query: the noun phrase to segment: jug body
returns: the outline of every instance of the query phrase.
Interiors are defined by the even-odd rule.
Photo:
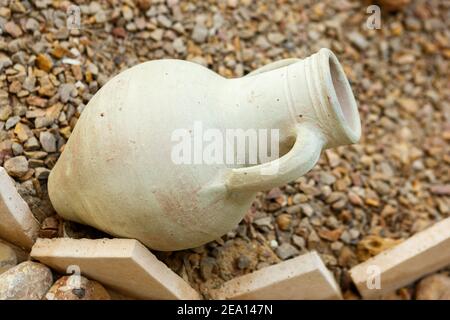
[[[177,250],[194,247],[216,239],[236,226],[246,213],[258,190],[264,190],[293,180],[313,167],[323,148],[354,142],[359,138],[360,130],[356,106],[347,82],[343,84],[344,96],[351,104],[349,111],[326,109],[332,107],[333,98],[339,103],[339,96],[331,97],[327,90],[334,90],[333,78],[327,78],[327,88],[320,77],[316,79],[305,73],[326,73],[331,77],[332,69],[317,71],[303,60],[295,60],[273,66],[239,79],[226,79],[199,65],[179,60],[159,60],[141,64],[123,72],[112,79],[96,93],[84,110],[62,154],[51,172],[48,185],[50,199],[56,211],[64,218],[92,226],[116,236],[137,239],[154,250]],[[238,130],[246,136],[254,134],[258,152],[256,158],[250,156],[250,148],[239,150],[234,147],[227,149],[227,130]],[[276,132],[276,145],[265,140],[262,133]],[[326,61],[331,53],[327,51],[312,60]],[[273,151],[270,157],[261,157],[259,151],[263,146],[267,155]],[[213,156],[210,151],[212,140],[216,145]],[[223,159],[217,154],[222,143]],[[342,70],[338,70],[338,76],[342,77]]]

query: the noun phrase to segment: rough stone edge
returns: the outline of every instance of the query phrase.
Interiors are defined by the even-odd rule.
[[[416,234],[394,247],[382,252],[366,261],[353,267],[349,272],[352,280],[356,286],[359,292],[364,299],[377,299],[381,298],[385,295],[413,282],[421,277],[439,270],[450,264],[450,217],[436,223],[432,226]],[[367,270],[369,266],[374,266],[378,267],[380,271],[381,287],[379,290],[375,289],[369,289],[366,282],[375,275]],[[395,275],[388,275],[387,284],[383,284],[383,274],[392,273]],[[448,250],[440,250],[443,247]],[[427,255],[425,258],[420,255]]]

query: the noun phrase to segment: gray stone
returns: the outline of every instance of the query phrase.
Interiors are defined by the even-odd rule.
[[[285,40],[285,36],[283,34],[279,33],[269,33],[268,36],[268,40],[273,44],[278,45],[280,44]]]
[[[76,90],[75,89],[75,85],[71,83],[65,83],[60,86],[58,91],[60,98],[61,102],[66,103],[69,99],[71,96],[72,91]]]
[[[333,184],[336,180],[335,176],[329,173],[325,172],[320,172],[320,181],[322,184],[329,185]]]
[[[186,46],[185,46],[182,38],[176,38],[173,42],[172,44],[175,51],[181,54],[184,54],[186,51]]]
[[[49,117],[45,116],[41,116],[43,117],[36,117],[35,122],[35,126],[37,129],[47,127],[54,123],[54,120]]]
[[[280,259],[285,260],[292,257],[296,256],[300,253],[295,247],[288,243],[284,243],[282,244],[275,249],[276,253]]]
[[[160,25],[166,28],[170,28],[172,24],[171,20],[164,15],[158,15],[157,20]]]
[[[369,45],[369,43],[363,35],[356,31],[352,31],[354,32],[350,32],[347,36],[351,43],[355,45],[358,49],[363,50],[365,50]]]
[[[207,38],[208,34],[208,29],[202,24],[196,24],[193,30],[192,34],[192,38],[195,42],[200,43],[204,43]]]
[[[55,136],[51,133],[47,131],[41,133],[39,139],[43,149],[47,152],[55,152],[57,151],[56,144],[56,140]]]
[[[50,173],[50,170],[46,168],[42,167],[39,167],[35,168],[35,177],[40,180],[45,179],[47,179]]]
[[[303,249],[305,248],[306,243],[303,237],[296,235],[294,235],[293,234],[292,239],[293,244],[297,246],[298,248]]]
[[[5,129],[8,130],[15,126],[20,120],[21,118],[18,116],[12,116],[14,117],[10,117],[6,122],[5,125]]]
[[[12,150],[14,155],[17,156],[21,155],[23,152],[24,151],[22,145],[18,143],[14,142],[12,145]]]
[[[26,141],[24,145],[25,150],[30,151],[36,151],[40,149],[40,145],[36,137],[33,136]]]
[[[27,159],[23,156],[18,156],[9,159],[4,163],[4,167],[8,174],[13,177],[21,177],[25,175],[28,171],[28,164]]]

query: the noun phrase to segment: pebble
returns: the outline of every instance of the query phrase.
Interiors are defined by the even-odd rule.
[[[47,131],[43,132],[42,131],[39,137],[40,143],[41,144],[43,149],[47,152],[55,152],[57,151],[56,144],[56,140],[55,136],[51,133]]]
[[[89,280],[83,276],[71,275],[73,276],[64,276],[57,280],[48,291],[45,296],[45,300],[110,300],[111,298],[107,290],[99,283],[93,280]]]
[[[36,137],[32,136],[34,137],[29,138],[24,144],[24,146],[25,150],[30,151],[36,151],[40,149],[40,145]]]
[[[300,253],[295,247],[288,243],[284,243],[277,247],[275,251],[279,258],[283,260],[296,256]]]
[[[203,25],[198,23],[195,26],[192,33],[192,38],[195,42],[200,43],[206,42],[205,41],[208,35],[208,29]]]
[[[52,69],[53,65],[53,63],[51,59],[48,55],[44,54],[39,54],[36,58],[36,63],[37,67],[41,69],[46,72],[48,72]]]
[[[41,167],[37,167],[36,169],[35,167],[35,173],[34,173],[36,178],[40,180],[44,180],[47,179],[50,173],[50,170],[46,168]]]
[[[75,90],[75,85],[71,83],[67,83],[61,85],[58,90],[58,93],[60,97],[61,102],[64,103],[68,102],[72,92],[73,91]]]
[[[356,31],[352,31],[354,32],[350,32],[347,36],[352,44],[353,44],[360,50],[365,50],[369,45],[369,43],[364,36],[360,33]]]
[[[326,172],[320,172],[320,182],[324,184],[329,185],[334,184],[332,183],[336,182],[336,178],[333,175]]]
[[[20,27],[20,26],[15,23],[11,21],[8,21],[4,26],[4,30],[13,37],[16,38],[22,36],[23,32]]]
[[[10,117],[6,122],[5,125],[5,129],[8,130],[16,125],[21,119],[19,116],[12,116],[14,117]]]
[[[305,242],[304,238],[294,234],[292,237],[292,243],[298,247],[298,248],[302,250],[305,249],[306,242]]]
[[[5,169],[10,176],[19,178],[25,175],[28,171],[28,162],[25,156],[16,156],[5,161],[4,166]]]
[[[39,263],[28,261],[26,261],[8,270],[0,275],[0,300],[41,300],[52,285],[53,279],[50,269]]]
[[[269,33],[268,36],[268,40],[273,44],[278,45],[285,41],[285,36],[283,34],[279,33]]]

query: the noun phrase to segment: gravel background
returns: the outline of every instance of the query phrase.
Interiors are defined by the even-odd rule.
[[[352,85],[359,106],[364,136],[359,144],[325,151],[314,170],[288,185],[260,194],[240,225],[220,239],[199,248],[171,253],[157,253],[160,258],[207,297],[224,281],[311,250],[317,250],[340,284],[346,298],[357,298],[348,276],[348,269],[447,216],[450,211],[450,1],[414,1],[394,12],[383,6],[380,29],[367,29],[367,2],[341,0],[335,1],[252,1],[248,0],[208,1],[149,0],[131,1],[0,1],[0,163],[17,182],[19,190],[42,225],[41,236],[102,237],[101,233],[86,227],[63,221],[55,215],[46,193],[46,179],[84,108],[92,96],[110,77],[135,64],[152,59],[169,58],[187,59],[208,67],[226,77],[239,77],[267,63],[289,57],[306,57],[324,46],[332,49],[339,58]],[[81,29],[73,30],[66,29],[66,9],[76,3],[81,10]],[[415,287],[410,285],[387,298],[414,299]]]

